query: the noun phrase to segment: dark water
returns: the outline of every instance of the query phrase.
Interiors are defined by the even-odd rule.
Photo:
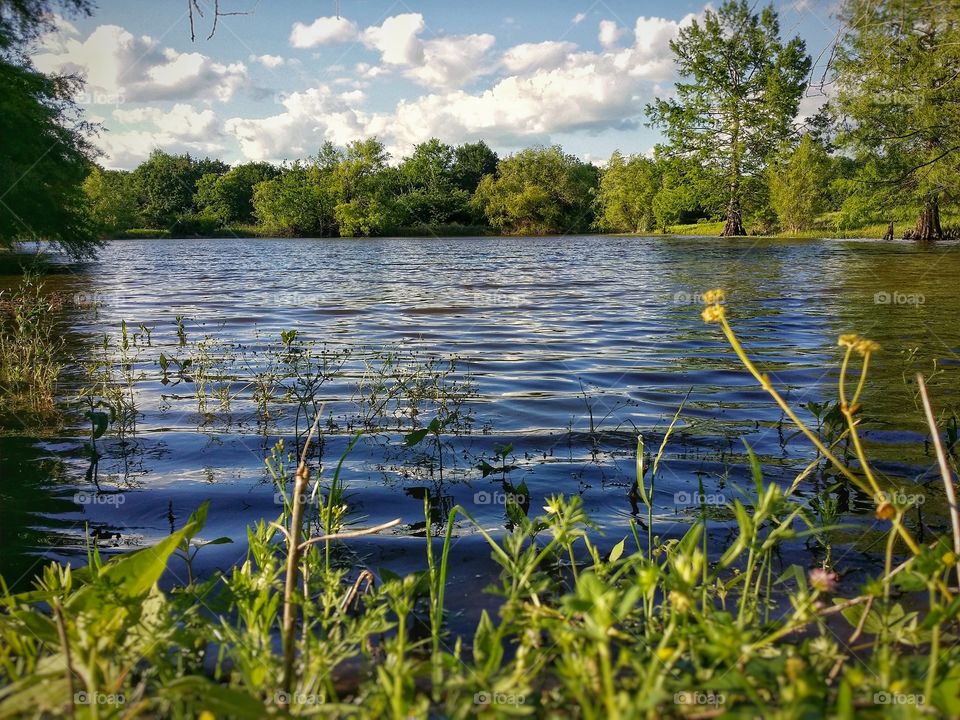
[[[342,473],[352,524],[361,528],[400,517],[401,525],[381,536],[350,542],[357,563],[403,570],[423,564],[424,494],[440,509],[462,504],[486,529],[502,530],[506,523],[503,496],[526,484],[533,516],[551,493],[580,494],[607,546],[628,534],[633,509],[628,499],[638,431],[655,450],[676,409],[687,399],[657,480],[655,534],[680,535],[700,510],[689,498],[702,485],[707,496],[730,502],[751,484],[744,462],[744,439],[761,455],[771,478],[787,483],[812,457],[809,445],[782,422],[780,411],[740,366],[715,325],[703,325],[697,294],[714,286],[727,288],[732,322],[748,350],[795,407],[836,397],[839,333],[857,332],[881,342],[864,400],[867,440],[886,482],[924,494],[924,505],[910,520],[919,535],[945,527],[942,495],[911,380],[917,370],[934,375],[929,383],[938,408],[948,413],[960,400],[956,353],[960,340],[960,247],[875,242],[570,237],[535,239],[214,240],[118,241],[105,248],[96,260],[66,267],[48,277],[48,286],[68,299],[64,329],[72,354],[64,397],[75,396],[106,332],[115,361],[121,319],[133,335],[141,323],[152,330],[127,348],[137,414],[122,438],[113,429],[97,442],[96,487],[79,411],[50,437],[31,433],[0,438],[2,573],[9,584],[21,584],[44,559],[84,558],[85,533],[97,530],[117,550],[154,542],[178,526],[204,499],[211,502],[205,537],[229,536],[236,543],[205,548],[197,562],[204,568],[227,567],[243,556],[246,526],[260,519],[274,520],[280,511],[263,459],[281,436],[290,450],[305,427],[295,401],[278,400],[268,420],[258,413],[251,381],[268,353],[282,352],[281,330],[298,330],[297,342],[344,360],[316,395],[325,405],[324,476],[328,477],[357,425],[358,388],[392,351],[411,369],[433,357],[459,359],[447,382],[469,382],[461,423],[444,432],[442,456],[427,445],[404,449],[402,432],[370,432],[348,456]],[[814,474],[798,491],[804,496],[834,501],[852,529],[835,532],[834,557],[855,568],[869,568],[879,527],[873,527],[872,501]],[[475,529],[460,521],[454,554],[460,601],[472,598],[495,570]],[[220,375],[209,384],[206,407],[197,406],[196,376],[163,385],[158,358],[200,358],[199,341]],[[716,507],[709,537],[718,549],[727,542],[734,524]],[[481,462],[499,466],[495,453],[507,445],[506,471],[482,475]],[[812,564],[823,551],[797,546],[795,560]],[[177,315],[183,316],[184,346],[177,335]]]

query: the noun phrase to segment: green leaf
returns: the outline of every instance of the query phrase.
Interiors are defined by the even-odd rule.
[[[609,554],[608,561],[611,564],[616,562],[622,555],[624,551],[626,538],[624,538],[612,548]]]
[[[200,530],[205,519],[208,503],[205,502],[190,518],[183,528],[150,547],[120,556],[104,565],[93,583],[82,588],[67,600],[64,607],[72,611],[81,611],[104,602],[105,598],[119,602],[126,598],[134,598],[146,594],[160,578],[166,568],[169,557],[180,547],[182,542]],[[109,587],[109,594],[96,592]]]
[[[195,707],[211,711],[216,715],[257,720],[268,715],[267,708],[259,699],[245,692],[220,685],[201,675],[192,675],[167,682],[159,692],[170,699],[189,700]]]

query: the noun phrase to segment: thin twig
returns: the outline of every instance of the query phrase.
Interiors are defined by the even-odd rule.
[[[935,419],[925,384],[924,376],[918,372],[917,381],[923,403],[923,407],[930,430],[942,477],[951,518],[954,552],[956,556],[958,577],[960,579],[960,512],[958,508],[955,490],[952,477]]]
[[[400,524],[401,520],[399,517],[385,523],[370,528],[331,534],[314,537],[307,541],[301,543],[299,547],[301,551],[313,544],[330,540],[338,540],[372,535],[384,530],[394,527]]]

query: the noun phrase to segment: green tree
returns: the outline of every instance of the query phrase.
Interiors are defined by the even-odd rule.
[[[472,195],[475,191],[484,175],[495,174],[499,158],[496,153],[482,141],[474,143],[466,143],[456,147],[454,151],[454,160],[452,168],[454,183],[461,189]]]
[[[660,174],[655,161],[635,154],[626,159],[619,151],[614,151],[607,166],[602,172],[597,197],[597,227],[604,232],[643,232],[653,230],[654,224],[653,199],[660,188]]]
[[[195,204],[200,212],[217,219],[221,225],[254,223],[253,189],[257,184],[277,177],[280,173],[279,169],[266,162],[251,162],[235,166],[224,174],[207,173],[198,180]]]
[[[336,199],[332,179],[332,170],[316,164],[295,163],[274,179],[263,181],[254,186],[252,202],[256,219],[269,231],[286,236],[326,236],[336,234],[337,228],[335,214]]]
[[[90,128],[81,118],[79,109],[72,99],[83,84],[74,76],[46,76],[34,68],[25,54],[29,44],[43,30],[51,26],[56,5],[69,11],[89,13],[90,4],[82,0],[54,3],[37,0],[19,0],[0,5],[0,119],[0,248],[22,240],[44,239],[52,241],[73,255],[91,254],[97,245],[97,228],[90,215],[82,185],[89,172],[94,154],[88,139]]]
[[[762,183],[762,175],[771,152],[790,136],[811,63],[799,36],[786,43],[781,42],[778,16],[771,6],[754,15],[746,0],[726,0],[717,11],[706,9],[702,23],[696,20],[681,29],[671,46],[683,81],[676,83],[676,99],[659,99],[646,109],[652,124],[663,128],[673,154],[691,159],[716,172],[724,178],[727,189],[725,236],[745,234],[743,223],[744,204],[756,185]]]
[[[200,160],[192,158],[189,154],[173,155],[157,149],[132,172],[134,185],[138,194],[141,218],[145,226],[157,228],[172,228],[196,211],[195,198],[198,180],[206,174],[223,175],[229,168],[222,161],[207,158]]]
[[[534,148],[523,150],[499,162],[497,175],[484,175],[474,195],[473,203],[484,212],[491,226],[504,233],[529,235],[587,231],[593,222],[593,206],[598,180],[598,169],[573,156],[565,154],[558,145],[548,148]]]
[[[396,208],[397,220],[401,225],[410,226],[425,224],[434,226],[454,222],[468,220],[470,215],[470,193],[456,186],[453,172],[455,152],[452,147],[434,138],[417,145],[411,155],[402,161],[396,174]]]
[[[848,0],[842,5],[841,18],[848,30],[838,49],[835,68],[838,91],[836,110],[842,129],[839,140],[853,155],[862,169],[850,187],[853,192],[847,208],[855,207],[863,215],[882,208],[911,206],[920,210],[912,236],[923,241],[942,237],[940,206],[957,201],[960,196],[960,19],[956,0]]]
[[[373,138],[361,141],[354,141],[347,146],[344,158],[333,170],[331,181],[337,201],[334,214],[342,236],[347,237],[378,234],[395,223],[393,198],[389,194],[390,175],[387,171],[388,154],[378,139]]]
[[[117,170],[106,170],[94,165],[83,184],[83,188],[91,215],[91,219],[102,232],[130,229],[136,225],[138,214],[137,195],[129,172]]]
[[[779,163],[773,163],[768,169],[768,177],[771,205],[783,227],[793,232],[798,232],[810,228],[819,214],[824,210],[828,191],[830,164],[826,151],[806,133],[798,145]]]

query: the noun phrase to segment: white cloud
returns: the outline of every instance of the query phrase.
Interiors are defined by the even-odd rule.
[[[187,152],[197,155],[218,155],[224,150],[223,137],[217,117],[211,109],[197,110],[187,103],[177,103],[168,111],[152,106],[128,109],[119,107],[112,112],[112,119],[104,122],[109,126],[116,125],[99,136],[99,144],[104,153],[104,165],[114,168],[131,168],[146,159],[152,149],[158,147],[169,153]]]
[[[284,65],[285,60],[282,56],[276,55],[265,54],[260,56],[252,55],[250,57],[251,62],[258,62],[268,68],[272,69]]]
[[[122,97],[127,101],[172,100],[205,97],[227,102],[247,81],[247,67],[242,63],[222,64],[198,52],[182,53],[170,48],[162,48],[157,40],[147,35],[135,36],[117,25],[100,25],[83,42],[73,33],[52,33],[42,39],[39,51],[34,57],[35,65],[44,72],[78,73],[87,79],[87,91]]]
[[[586,13],[578,12],[572,19],[572,24],[578,24],[582,22],[587,17]]]
[[[118,108],[113,111],[112,115],[118,121],[125,124],[149,123],[165,134],[174,136],[181,140],[198,140],[218,134],[216,114],[210,109],[196,111],[190,104],[178,103],[171,110],[166,112],[159,108],[150,106],[131,109]]]
[[[464,43],[464,38],[440,38],[421,42],[422,17],[411,13],[396,23],[385,22],[375,33],[364,32],[364,42],[375,43],[386,65],[439,88],[425,95],[400,101],[392,110],[375,112],[361,108],[362,95],[335,91],[336,82],[289,95],[284,102],[284,112],[265,119],[232,118],[224,128],[237,139],[246,158],[273,161],[313,154],[325,139],[340,144],[370,136],[379,136],[395,158],[408,153],[415,144],[434,136],[454,143],[483,138],[501,150],[547,142],[557,133],[635,128],[642,122],[644,105],[670,86],[675,74],[669,42],[693,15],[679,22],[655,18],[639,18],[635,24],[633,44],[624,48],[611,47],[599,52],[577,51],[572,43],[532,43],[509,48],[500,59],[500,67],[512,72],[481,91],[467,92],[454,86],[454,76],[472,71],[466,64],[457,69],[454,55],[445,56],[438,48],[450,49]],[[492,40],[471,40],[475,57],[488,52]],[[355,68],[358,74],[371,76],[379,69],[362,63]]]
[[[602,47],[606,49],[611,49],[616,46],[620,38],[627,30],[619,26],[616,22],[608,20],[602,20],[599,25],[598,39]]]
[[[510,48],[503,54],[501,61],[504,67],[512,73],[523,73],[538,69],[548,69],[561,65],[576,48],[575,44],[571,42],[548,41],[537,43],[524,43]]]
[[[425,27],[423,16],[418,13],[406,13],[387,18],[379,27],[375,26],[369,27],[362,33],[361,38],[366,45],[379,51],[383,62],[392,65],[420,66],[424,59],[423,44],[418,37]]]
[[[494,65],[488,61],[488,53],[496,41],[494,36],[486,33],[455,36],[445,36],[424,40],[419,37],[426,27],[423,16],[418,13],[406,13],[387,18],[380,26],[370,26],[360,34],[361,39],[366,46],[379,52],[383,66],[400,70],[405,76],[421,84],[436,88],[449,89],[466,85],[478,76],[492,71]],[[373,77],[384,69],[377,71],[362,63],[358,68],[365,77]]]
[[[358,37],[358,28],[355,23],[342,17],[334,17],[318,17],[310,26],[298,21],[293,25],[289,41],[292,46],[298,48],[308,48],[326,44],[350,42]]]

